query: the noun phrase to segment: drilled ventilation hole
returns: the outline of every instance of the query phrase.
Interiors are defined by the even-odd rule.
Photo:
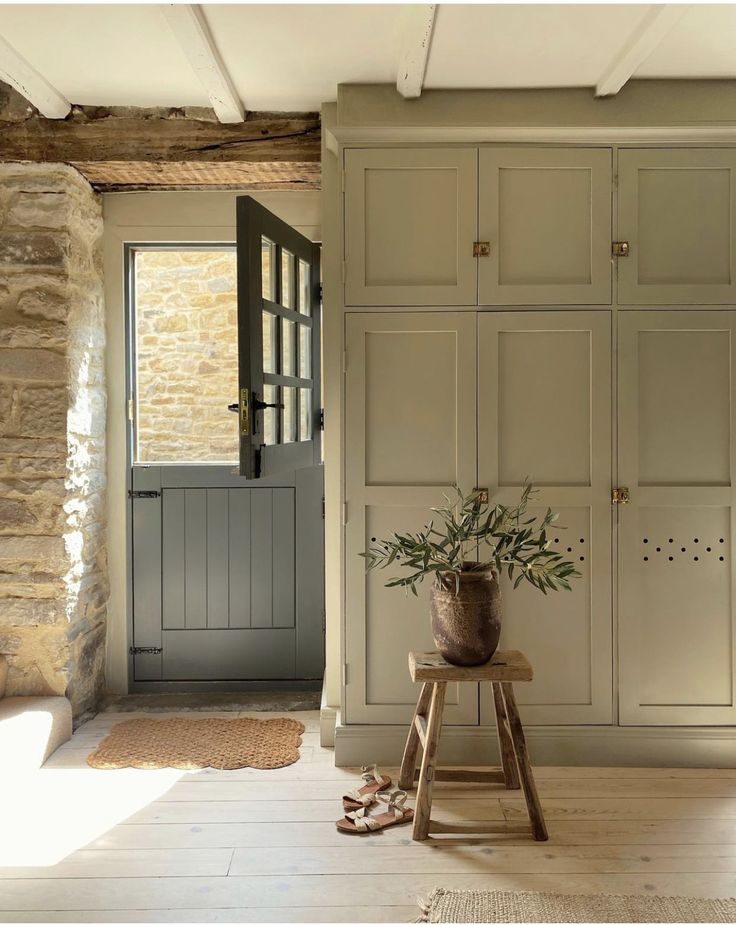
[[[713,546],[706,546],[705,550],[708,554],[714,551]],[[649,537],[643,537],[641,542],[648,545],[650,541]],[[691,560],[695,562],[700,562],[700,556],[694,555]],[[682,546],[679,551],[684,554],[688,552],[687,547]],[[669,562],[675,561],[675,555],[669,555],[667,558]],[[668,538],[667,543],[675,544],[675,538]],[[649,555],[642,556],[644,562],[649,562]],[[692,542],[698,544],[700,541],[698,537],[694,537]],[[655,547],[657,553],[662,552],[662,546]],[[720,555],[718,561],[725,562],[725,556]],[[725,544],[725,538],[719,538],[718,543]]]

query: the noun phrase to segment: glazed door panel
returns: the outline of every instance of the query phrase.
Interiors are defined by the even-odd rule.
[[[517,695],[526,722],[534,724],[607,724],[613,721],[612,688],[611,509],[611,314],[607,311],[480,313],[478,343],[479,389],[478,419],[479,485],[489,489],[492,501],[515,504],[525,479],[530,479],[538,490],[534,513],[543,513],[548,506],[560,512],[559,529],[551,531],[554,548],[573,561],[581,574],[571,590],[543,595],[525,583],[514,591],[508,579],[502,580],[503,606],[502,646],[521,649],[533,663],[534,681],[520,686]],[[481,721],[492,723],[492,698],[489,689],[481,695]]]
[[[434,649],[429,624],[429,581],[422,584],[418,599],[400,589],[383,586],[392,571],[365,572],[365,560],[359,557],[374,537],[380,538],[395,531],[414,530],[428,521],[428,507],[442,503],[444,493],[455,483],[468,490],[476,484],[476,404],[475,313],[413,312],[399,314],[354,314],[347,316],[346,421],[346,686],[346,722],[351,723],[409,723],[419,692],[408,676],[407,651]],[[478,724],[477,686],[470,684],[448,685],[446,722],[457,724]]]
[[[423,149],[355,149],[345,151],[345,304],[358,306],[475,305],[477,301],[477,269],[473,249],[477,228],[477,150],[471,148]]]
[[[479,158],[479,238],[490,242],[490,256],[479,259],[479,303],[491,305],[528,304],[611,304],[611,209],[612,153],[610,149],[489,147],[480,149]]]
[[[734,449],[734,339],[736,311],[638,311],[619,314],[619,482],[630,489],[631,501],[619,509],[619,645],[620,723],[627,725],[731,725],[736,719],[734,692],[734,575],[732,566]]]
[[[619,300],[623,304],[727,304],[736,302],[736,153],[731,149],[630,150],[619,151],[618,220],[618,239],[628,241],[630,249],[629,256],[617,259]]]

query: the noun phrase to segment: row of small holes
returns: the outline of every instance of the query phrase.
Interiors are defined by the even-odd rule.
[[[711,546],[706,547],[706,552],[710,553],[713,550]],[[668,541],[670,544],[674,544],[674,539],[669,537]],[[643,538],[643,543],[647,544],[649,542],[648,538]],[[681,552],[685,553],[687,551],[686,547],[681,547]],[[669,556],[667,561],[674,561],[674,556]],[[694,556],[692,561],[699,561],[699,556]],[[724,538],[719,538],[719,543],[722,544],[725,542]],[[700,540],[694,537],[693,542],[697,544]],[[644,556],[643,559],[645,562],[649,560],[649,556]],[[661,547],[656,547],[656,552],[660,552],[662,551]],[[719,561],[724,561],[724,556],[719,556]]]
[[[573,550],[571,546],[567,546],[566,551],[570,554]],[[554,537],[554,544],[558,544],[560,541],[559,537]],[[579,542],[581,544],[585,544],[585,539],[580,537]],[[584,562],[586,557],[580,556],[578,561]]]

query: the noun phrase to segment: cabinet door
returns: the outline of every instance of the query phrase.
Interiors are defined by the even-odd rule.
[[[558,530],[551,530],[553,547],[574,562],[582,577],[574,579],[573,590],[543,594],[524,582],[515,591],[508,579],[502,580],[503,604],[502,646],[521,649],[533,664],[534,681],[518,685],[517,695],[525,720],[532,724],[612,723],[612,610],[611,587],[611,358],[610,343],[611,315],[609,311],[485,313],[479,316],[479,484],[489,489],[492,501],[514,504],[527,477],[535,484],[534,512],[543,514],[548,506],[559,512]],[[482,722],[492,722],[492,698],[487,690],[481,695]]]
[[[736,173],[736,152],[727,149],[631,150],[619,151],[618,220],[618,239],[629,242],[629,256],[618,259],[618,301],[623,304],[719,304],[736,302]]]
[[[346,700],[347,723],[408,723],[420,690],[410,680],[407,661],[408,650],[434,650],[429,621],[429,581],[424,581],[417,598],[401,589],[384,587],[391,570],[365,572],[365,560],[359,557],[373,539],[420,527],[430,519],[429,507],[443,503],[442,495],[454,484],[474,488],[476,468],[476,418],[475,313],[412,312],[395,315],[384,313],[349,315],[347,321],[346,419]],[[478,724],[477,685],[448,684],[446,721],[457,724]]]
[[[345,300],[347,305],[395,305],[400,306],[473,305],[477,303],[477,259],[472,255],[477,228],[477,149],[413,149],[349,149],[345,154]]]
[[[709,725],[734,723],[734,580],[731,553],[733,539],[734,419],[736,370],[734,366],[736,311],[637,311],[619,313],[619,482],[630,489],[631,501],[619,509],[619,648],[620,720],[623,725]]]
[[[490,242],[490,256],[479,259],[479,304],[611,304],[611,205],[612,155],[610,149],[498,148],[481,148],[479,158],[479,239]]]

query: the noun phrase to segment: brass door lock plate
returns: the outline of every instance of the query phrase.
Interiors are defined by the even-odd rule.
[[[612,255],[615,257],[627,257],[629,254],[629,243],[625,241],[618,241],[612,243]]]
[[[612,489],[612,504],[624,505],[630,503],[630,493],[628,488],[624,487],[619,487]]]
[[[486,241],[481,241],[473,243],[473,257],[486,257],[490,256],[490,242]]]

